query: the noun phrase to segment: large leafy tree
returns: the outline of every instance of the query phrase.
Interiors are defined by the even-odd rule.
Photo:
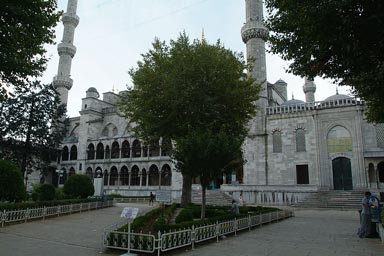
[[[60,13],[56,12],[57,4],[57,0],[1,0],[0,17],[0,103],[6,98],[6,88],[10,86],[21,86],[26,85],[25,80],[29,77],[35,77],[40,75],[45,69],[45,65],[48,59],[43,55],[46,53],[45,44],[52,44],[55,36],[54,29],[60,17]]]
[[[333,79],[338,85],[351,85],[356,94],[366,100],[368,105],[368,117],[371,121],[384,122],[384,108],[380,105],[384,95],[384,89],[383,85],[384,77],[384,25],[384,2],[380,0],[370,0],[366,1],[356,0],[319,0],[315,1],[309,0],[300,1],[294,0],[266,0],[266,5],[269,16],[265,23],[271,33],[268,39],[271,47],[271,52],[280,54],[283,59],[291,61],[288,71],[297,75],[313,77],[317,76]]]
[[[56,151],[56,147],[63,137],[65,132],[64,117],[66,109],[64,105],[60,103],[60,99],[58,94],[52,84],[42,84],[38,81],[34,81],[23,87],[16,88],[13,94],[4,101],[0,109],[0,145],[1,143],[0,157],[9,159],[19,162],[23,175],[26,170],[38,169],[50,162]]]
[[[237,138],[247,133],[246,124],[256,112],[254,102],[258,97],[259,87],[250,80],[245,73],[246,66],[242,55],[224,48],[219,41],[214,46],[198,40],[190,41],[187,35],[183,33],[175,40],[171,40],[169,45],[156,38],[153,44],[153,48],[143,55],[143,60],[138,63],[138,67],[130,70],[130,74],[133,80],[134,86],[123,98],[121,107],[127,118],[136,124],[134,131],[141,137],[149,141],[156,141],[160,137],[171,139],[180,146],[186,138],[196,131],[207,131],[209,135],[221,132]],[[194,175],[191,168],[180,168],[183,175],[183,184],[182,203],[185,204],[191,201],[191,179]],[[183,162],[182,156],[178,154],[177,161]]]

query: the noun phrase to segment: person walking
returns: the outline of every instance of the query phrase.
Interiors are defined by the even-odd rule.
[[[150,194],[149,205],[153,205],[155,197],[155,196],[151,191]]]
[[[361,219],[361,225],[359,229],[358,230],[357,234],[360,238],[367,237],[371,234],[371,223],[370,210],[370,206],[369,199],[371,195],[371,193],[367,191],[366,193],[365,191],[364,197],[362,200]]]

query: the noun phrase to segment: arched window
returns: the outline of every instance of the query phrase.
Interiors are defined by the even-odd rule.
[[[155,157],[160,155],[160,148],[158,144],[159,143],[153,143],[155,144],[151,144],[149,150],[149,156],[151,157]]]
[[[114,127],[112,131],[114,137],[118,135],[118,131],[117,127]]]
[[[296,151],[299,152],[305,152],[306,150],[305,132],[305,130],[301,128],[298,128],[296,131]]]
[[[129,185],[129,177],[128,168],[125,166],[124,165],[121,169],[120,173],[120,177],[121,185]]]
[[[122,158],[129,158],[130,156],[130,146],[128,141],[127,140],[124,140],[123,144],[122,142]]]
[[[148,146],[146,145],[144,146],[143,147],[143,157],[148,157]]]
[[[110,180],[109,185],[119,185],[117,184],[118,178],[118,172],[116,167],[114,165],[111,169],[110,174]]]
[[[155,165],[151,165],[149,169],[148,185],[151,186],[155,186],[159,185],[159,171],[157,166]]]
[[[93,172],[91,167],[88,167],[86,170],[86,175],[92,179],[93,177]]]
[[[110,151],[110,147],[107,145],[105,149],[105,159],[110,159],[111,152]]]
[[[104,182],[104,186],[108,186],[108,175],[109,177],[108,172],[106,169],[104,172],[103,178]]]
[[[68,177],[69,176],[75,175],[75,170],[72,166],[69,171]]]
[[[74,144],[71,148],[70,153],[70,160],[77,160],[77,148]]]
[[[353,151],[352,150],[352,139],[350,134],[348,130],[345,128],[341,126],[334,126],[333,128],[329,130],[327,137],[328,151],[328,153],[349,152]]]
[[[95,171],[95,176],[96,178],[100,178],[103,177],[103,172],[101,168],[99,167],[97,167]]]
[[[64,146],[62,150],[62,161],[67,161],[69,157],[69,151],[67,146]]]
[[[281,132],[279,130],[275,130],[272,135],[273,145],[273,153],[281,153],[282,151],[282,143]]]
[[[384,182],[384,161],[383,161],[379,163],[378,166],[379,182]]]
[[[93,143],[90,143],[88,146],[88,155],[87,159],[89,160],[93,160],[95,157],[95,149]]]
[[[139,186],[140,184],[139,168],[136,165],[132,167],[131,172],[131,181],[130,185],[135,186]]]
[[[143,168],[141,172],[142,181],[141,184],[142,186],[146,186],[147,182],[147,173],[145,168]]]
[[[97,144],[96,153],[96,159],[104,159],[104,147],[102,143],[101,142]]]
[[[376,124],[376,133],[377,147],[382,148],[384,148],[384,125],[383,123],[380,123]]]
[[[161,151],[161,155],[164,156],[169,156],[170,154],[170,152],[172,148],[171,140],[169,139],[164,139],[162,140]]]
[[[170,166],[167,164],[166,164],[162,167],[161,174],[161,185],[164,186],[171,186],[172,175]]]
[[[141,157],[141,142],[140,144],[139,140],[134,140],[132,148],[132,153],[133,157]]]
[[[119,145],[117,141],[116,141],[112,143],[111,158],[114,159],[112,158],[117,158],[121,157],[119,155]]]

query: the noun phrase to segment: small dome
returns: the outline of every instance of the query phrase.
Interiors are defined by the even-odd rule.
[[[285,102],[282,103],[281,106],[286,106],[297,105],[304,104],[305,102],[301,100],[294,99],[290,99],[292,100],[289,100]]]
[[[98,93],[97,89],[93,87],[91,87],[86,91],[89,92],[94,92]]]
[[[287,85],[287,84],[284,80],[280,79],[276,81],[275,84],[283,84]]]
[[[338,94],[338,93],[336,94],[331,96],[325,99],[324,101],[331,101],[345,99],[351,99],[352,97],[342,94]]]

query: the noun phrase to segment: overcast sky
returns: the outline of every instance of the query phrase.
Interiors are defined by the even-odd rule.
[[[167,42],[171,39],[176,39],[181,31],[185,31],[191,39],[201,38],[203,28],[208,43],[215,43],[219,38],[225,47],[237,52],[245,52],[245,45],[242,41],[240,33],[241,27],[245,21],[245,0],[79,0],[77,11],[80,21],[75,33],[74,43],[77,48],[77,52],[72,62],[71,77],[74,81],[73,86],[69,93],[68,104],[68,113],[70,117],[78,116],[81,108],[81,99],[85,97],[85,91],[90,87],[95,87],[101,95],[105,92],[110,91],[114,88],[116,93],[133,85],[127,72],[130,68],[136,66],[137,61],[141,60],[141,55],[149,50],[154,38],[157,37]],[[267,54],[267,77],[269,82],[274,83],[280,78],[288,83],[288,98],[291,99],[293,93],[295,99],[305,99],[302,89],[304,79],[292,75],[285,72],[287,64],[277,56]],[[43,78],[43,82],[51,82],[53,77],[57,74],[58,62],[57,45],[47,47],[50,60]],[[317,102],[336,93],[336,86],[329,81],[316,78],[317,91],[315,97]],[[60,42],[62,38],[63,26],[60,22],[56,30],[56,43]],[[58,0],[59,10],[66,10],[68,0]],[[340,87],[339,93],[350,95],[348,87]]]

